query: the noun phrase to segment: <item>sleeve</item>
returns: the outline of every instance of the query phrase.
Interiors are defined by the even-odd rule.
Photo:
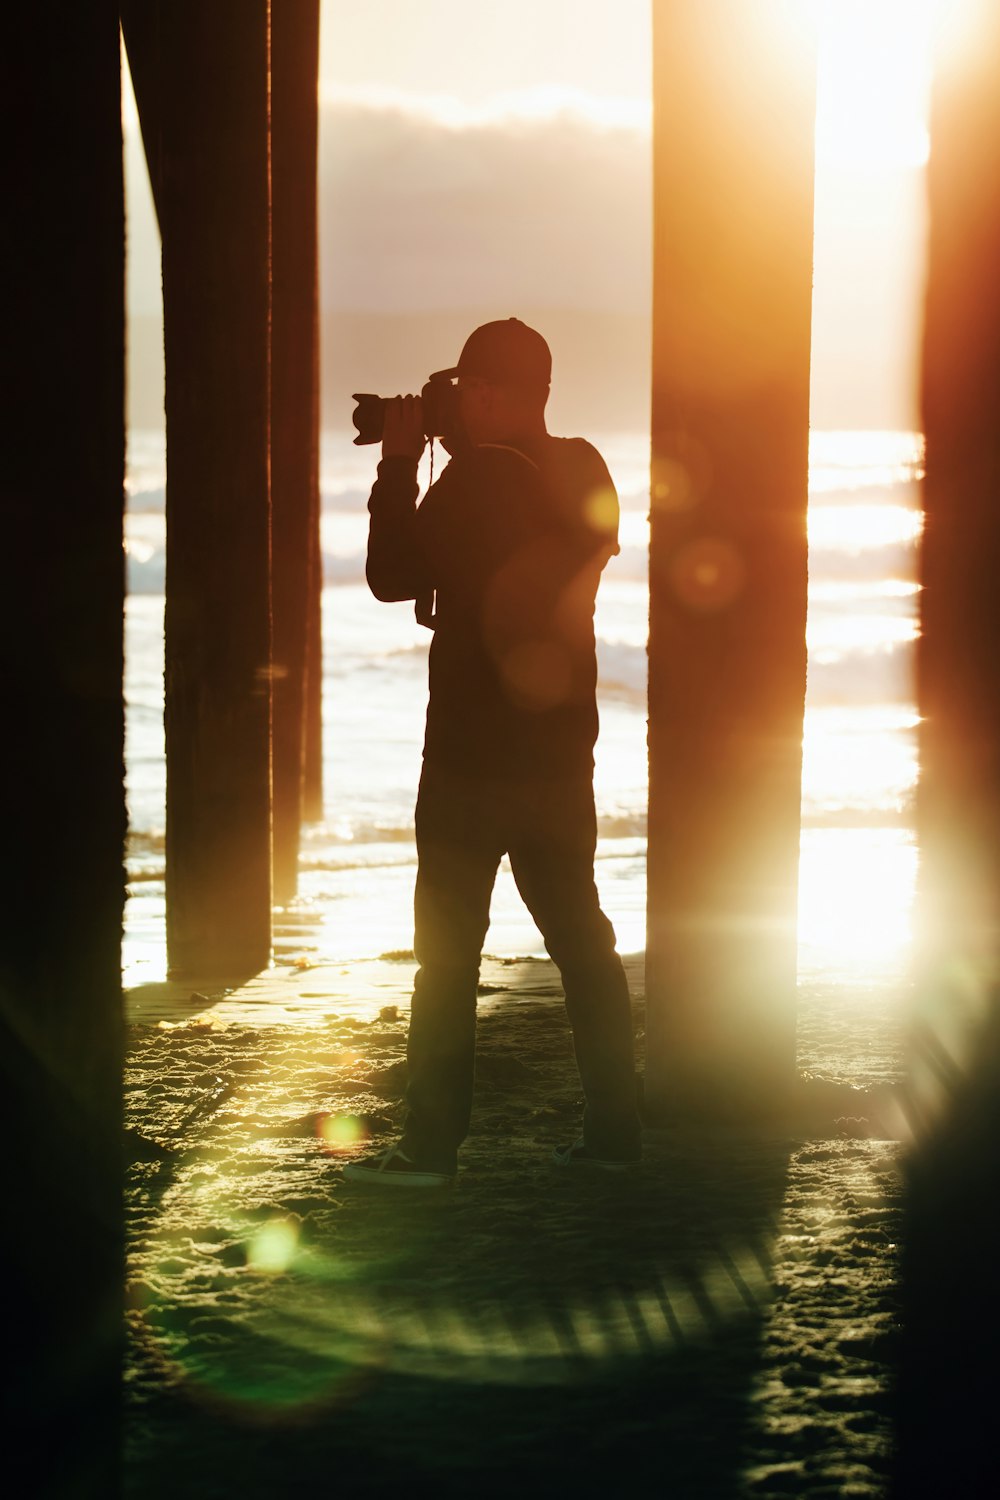
[[[620,505],[615,486],[603,457],[590,443],[580,440],[585,455],[586,477],[582,486],[582,512],[580,517],[588,544],[586,549],[592,561],[602,570],[611,557],[620,553],[619,537]]]
[[[416,522],[416,502],[419,491],[416,460],[394,457],[380,461],[369,501],[370,522],[366,572],[368,584],[375,597],[384,602],[415,599],[434,588],[420,542]]]

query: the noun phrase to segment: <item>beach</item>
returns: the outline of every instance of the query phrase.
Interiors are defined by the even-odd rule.
[[[890,1461],[892,1384],[898,1308],[895,1275],[901,1206],[900,1141],[883,1138],[887,1088],[901,1079],[905,990],[809,986],[800,995],[800,1066],[850,1085],[850,1113],[821,1122],[741,1129],[704,1125],[647,1132],[643,1165],[622,1180],[553,1168],[550,1151],[577,1135],[581,1100],[556,972],[547,961],[490,961],[483,965],[475,1114],[456,1190],[439,1194],[382,1193],[344,1183],[341,1165],[354,1152],[389,1145],[400,1127],[411,959],[343,965],[288,963],[226,995],[158,985],[131,994],[127,1108],[131,1136],[127,1494],[221,1496],[334,1491],[382,1495],[398,1483],[426,1493],[538,1494],[648,1482],[678,1496],[883,1495]],[[641,1067],[644,1014],[641,958],[628,960]]]
[[[363,586],[367,456],[328,435],[324,453],[325,819],[305,832],[299,900],[275,916],[274,965],[248,982],[167,984],[163,938],[162,479],[155,443],[134,442],[129,530],[129,890],[124,951],[129,1023],[129,1356],[126,1481],[134,1496],[413,1491],[536,1495],[651,1485],[677,1496],[884,1495],[889,1478],[898,1311],[897,1262],[906,1125],[896,1094],[903,1075],[916,847],[912,828],[916,722],[911,679],[921,448],[913,434],[818,434],[811,477],[809,662],[799,905],[798,1065],[814,1107],[771,1126],[648,1128],[642,1165],[621,1181],[554,1169],[550,1153],[578,1134],[581,1098],[557,975],[502,868],[482,972],[475,1114],[456,1190],[428,1199],[349,1187],[342,1162],[397,1138],[402,1115],[412,958],[413,800],[420,759],[427,639],[406,605],[377,606]],[[649,444],[627,436],[605,444],[623,503],[622,551],[609,568],[599,606],[598,884],[630,973],[640,1074],[644,1039],[646,522]]]
[[[915,548],[920,526],[921,438],[910,432],[813,433],[810,475],[809,670],[805,721],[799,909],[800,971],[803,977],[890,976],[906,963],[916,862],[912,801],[917,771],[912,651],[916,630]],[[352,962],[411,947],[414,872],[413,807],[420,768],[430,632],[415,622],[412,605],[376,602],[364,582],[368,496],[378,452],[353,446],[347,433],[324,433],[322,468],[324,695],[324,819],[305,828],[296,914],[300,944],[313,955]],[[596,614],[601,729],[596,749],[597,880],[622,952],[638,952],[645,944],[646,727],[649,465],[649,434],[611,433],[599,437],[621,500],[620,552],[604,571]],[[161,434],[138,432],[130,436],[126,653],[129,892],[123,954],[126,987],[165,977],[163,694],[164,459]],[[504,861],[495,893],[486,951],[503,957],[545,953]]]

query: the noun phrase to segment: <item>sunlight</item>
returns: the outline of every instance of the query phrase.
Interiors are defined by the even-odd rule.
[[[822,0],[818,7],[819,59],[816,140],[818,161],[848,166],[862,171],[892,166],[920,166],[927,161],[929,145],[927,126],[931,33],[935,0]]]
[[[812,428],[809,437],[809,489],[811,497],[831,491],[841,492],[877,486],[884,487],[913,482],[923,478],[924,438],[920,432],[865,430],[820,430]]]
[[[828,982],[832,978],[871,982],[884,973],[899,974],[904,968],[907,951],[912,940],[912,906],[916,880],[917,850],[914,835],[905,828],[803,830],[800,859],[799,912],[800,973],[820,975]]]
[[[918,774],[916,735],[918,717],[907,705],[877,705],[869,707],[833,706],[813,709],[807,714],[803,744],[803,809],[806,822],[828,822],[849,810],[857,821],[868,816],[891,822],[909,813]]]
[[[833,620],[814,616],[807,623],[807,643],[811,657],[817,660],[836,660],[847,650],[890,650],[915,640],[919,633],[916,621],[906,616],[873,613],[855,615]]]
[[[807,523],[810,547],[856,553],[872,548],[911,543],[919,537],[923,527],[922,512],[897,505],[848,505],[815,507],[810,510]]]

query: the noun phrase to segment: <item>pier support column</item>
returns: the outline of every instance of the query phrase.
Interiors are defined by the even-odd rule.
[[[898,1355],[900,1411],[896,1496],[986,1493],[995,1474],[991,1370],[1000,1329],[995,1296],[982,1272],[1000,1257],[1000,371],[1000,13],[993,0],[959,0],[941,11],[942,33],[937,53],[928,178],[930,224],[922,396],[926,440],[925,521],[921,563],[921,632],[917,653],[920,759],[917,813],[919,845],[917,1014],[908,1081],[916,1139],[908,1155],[908,1213],[903,1265],[903,1343]]]
[[[124,228],[118,13],[115,5],[96,0],[86,5],[16,4],[4,14],[3,119],[4,450],[0,476],[0,651],[4,701],[4,768],[0,788],[0,1113],[3,1129],[4,1449],[8,1488],[36,1495],[103,1497],[118,1494],[123,1263],[121,1187],[122,1014],[120,972],[125,816],[123,753]]]
[[[806,673],[806,530],[813,221],[815,43],[806,8],[792,0],[654,0],[654,297],[649,675],[649,807],[646,1102],[650,1117],[697,1112],[722,1117],[779,1108],[794,1079],[797,891],[802,737]]]
[[[166,703],[167,810],[166,869],[168,962],[173,975],[236,975],[255,972],[269,963],[271,935],[271,684],[269,455],[270,179],[268,101],[269,6],[266,0],[152,0],[125,8],[126,37],[162,233],[167,444]]]
[[[303,818],[307,821],[321,821],[324,815],[323,759],[323,656],[322,633],[323,562],[320,541],[321,497],[317,478],[310,521],[309,596],[309,614],[307,624],[305,699]],[[317,432],[320,427],[319,383],[319,343],[317,339],[316,418]]]
[[[300,829],[303,813],[306,762],[310,624],[320,580],[312,558],[318,550],[319,477],[317,177],[319,0],[285,0],[273,9],[271,45],[272,205],[272,352],[271,431],[273,659],[273,806],[275,902],[284,904],[296,895]]]

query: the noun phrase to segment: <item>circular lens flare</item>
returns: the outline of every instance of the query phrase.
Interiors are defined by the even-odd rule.
[[[316,1130],[317,1136],[324,1148],[331,1154],[338,1155],[350,1152],[369,1141],[370,1133],[363,1121],[353,1116],[329,1113],[318,1116]]]
[[[252,1269],[270,1274],[280,1274],[288,1270],[294,1260],[298,1246],[298,1231],[295,1225],[286,1220],[275,1219],[267,1222],[257,1230],[247,1245],[247,1263]]]

